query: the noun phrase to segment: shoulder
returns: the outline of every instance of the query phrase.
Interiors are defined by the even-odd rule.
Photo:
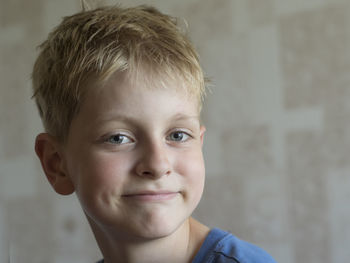
[[[210,260],[206,261],[214,263],[216,262],[229,263],[276,263],[274,259],[266,252],[257,246],[242,240],[233,235],[232,234],[219,229],[213,229],[212,231],[215,236],[219,237],[215,246],[212,247],[211,255]]]

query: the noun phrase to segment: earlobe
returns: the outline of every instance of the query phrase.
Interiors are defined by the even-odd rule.
[[[36,137],[35,144],[35,151],[40,160],[43,170],[48,180],[56,192],[63,195],[68,195],[74,192],[74,187],[73,183],[65,170],[62,169],[63,165],[63,159],[59,150],[58,143],[52,136],[47,133],[41,133]]]

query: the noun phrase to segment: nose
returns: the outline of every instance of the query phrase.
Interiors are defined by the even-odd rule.
[[[136,171],[137,175],[153,179],[157,179],[164,176],[171,174],[171,166],[169,160],[168,152],[165,145],[161,143],[149,143],[149,146],[144,146],[141,152],[141,156],[136,166]]]

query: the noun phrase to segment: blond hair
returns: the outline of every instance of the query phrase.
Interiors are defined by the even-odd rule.
[[[163,14],[153,7],[141,6],[130,8],[122,8],[118,6],[111,6],[81,12],[65,18],[49,35],[47,39],[39,47],[40,53],[35,63],[32,76],[34,95],[35,100],[46,131],[61,140],[65,140],[72,120],[79,110],[86,88],[86,84],[90,81],[105,81],[115,72],[137,72],[140,65],[144,67],[151,68],[152,72],[171,78],[181,78],[186,84],[186,89],[198,99],[199,107],[201,107],[201,101],[205,93],[205,81],[196,52],[186,35],[179,27],[176,19],[167,15]]]

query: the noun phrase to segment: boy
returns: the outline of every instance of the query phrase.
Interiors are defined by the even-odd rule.
[[[34,66],[33,75],[34,95],[46,132],[38,135],[35,144],[35,149],[47,178],[56,192],[65,196],[75,192],[91,227],[106,263],[127,262],[274,262],[272,258],[259,248],[240,240],[228,233],[218,229],[211,230],[191,217],[192,212],[198,204],[203,191],[205,170],[202,154],[202,147],[205,128],[200,123],[199,118],[205,87],[204,77],[195,51],[187,38],[178,28],[174,19],[150,7],[141,6],[133,8],[106,7],[79,13],[65,18],[40,47],[41,51]]]

